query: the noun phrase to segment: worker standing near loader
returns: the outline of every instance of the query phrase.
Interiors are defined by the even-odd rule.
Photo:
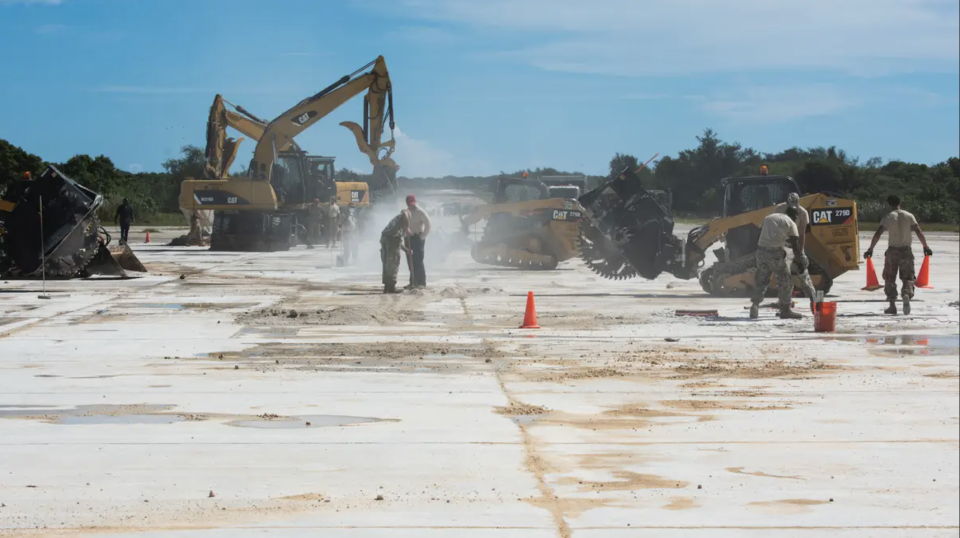
[[[886,199],[891,210],[881,221],[868,249],[864,254],[864,258],[872,258],[873,251],[884,231],[889,231],[888,248],[885,253],[883,276],[885,293],[890,305],[885,311],[886,314],[896,315],[897,281],[898,272],[902,283],[903,314],[909,315],[911,311],[910,302],[914,295],[916,278],[912,245],[912,237],[915,232],[922,245],[925,256],[932,256],[932,252],[914,215],[901,209],[901,202],[898,196],[891,195]]]
[[[123,245],[127,245],[130,226],[134,220],[134,214],[133,209],[127,198],[123,198],[122,202],[117,209],[115,216],[115,224],[119,221],[121,231],[120,244]]]
[[[384,293],[402,293],[396,287],[400,263],[401,251],[408,252],[407,248],[403,243],[404,237],[408,232],[410,219],[408,210],[403,210],[390,221],[381,233],[381,245],[382,279],[384,286]]]
[[[806,272],[809,264],[808,260],[800,248],[798,228],[795,223],[799,214],[797,207],[787,207],[784,213],[772,213],[763,220],[756,254],[757,262],[756,283],[751,300],[750,319],[759,318],[759,306],[770,283],[772,274],[776,276],[778,285],[779,317],[783,319],[802,319],[802,315],[792,310],[791,301],[793,286],[789,267],[786,262],[786,252],[784,248],[789,245],[794,253],[794,263],[797,263],[801,273]]]
[[[352,202],[347,209],[342,220],[343,260],[345,265],[349,265],[356,262],[356,258],[358,253],[359,232],[356,218],[356,206]]]
[[[799,237],[798,240],[801,252],[805,252],[805,240],[810,228],[809,219],[809,215],[806,209],[800,206],[800,196],[796,193],[788,194],[786,202],[779,204],[775,209],[776,212],[785,214],[788,207],[792,207],[797,210],[798,216],[794,223],[797,225]],[[816,291],[812,281],[808,270],[798,274],[801,289],[813,304],[816,299]]]
[[[330,200],[330,204],[327,210],[325,227],[326,225],[326,243],[328,248],[335,247],[337,242],[337,237],[339,229],[340,209],[337,203],[336,196],[331,196]]]
[[[418,206],[414,195],[409,195],[405,198],[410,217],[410,247],[412,268],[411,272],[413,276],[411,286],[415,288],[426,288],[426,278],[424,262],[424,255],[425,241],[431,230],[430,218],[424,210]]]
[[[319,199],[314,199],[312,203],[308,207],[306,242],[308,249],[315,249],[314,244],[320,240],[320,226],[322,215],[322,207],[320,206]]]

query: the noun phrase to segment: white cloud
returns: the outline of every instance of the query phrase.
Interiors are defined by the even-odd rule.
[[[834,85],[819,85],[774,87],[749,87],[742,91],[708,99],[702,106],[704,110],[717,116],[738,122],[755,123],[780,123],[815,116],[829,115],[860,104],[860,99],[833,86]]]
[[[489,43],[515,42],[523,37],[535,41],[535,45],[517,48],[505,54],[546,70],[615,75],[674,75],[716,72],[799,69],[818,69],[860,74],[897,71],[956,71],[960,52],[960,7],[956,0],[646,0],[484,0],[401,0],[395,3],[400,15],[436,22],[445,22],[482,31],[500,30],[505,40],[485,39]]]
[[[398,175],[409,177],[441,177],[449,174],[453,174],[460,168],[459,163],[452,153],[437,147],[423,140],[413,138],[400,130],[399,125],[394,128],[394,137],[396,141],[396,150],[393,157],[400,167]]]
[[[138,163],[134,163],[129,165],[128,166],[128,171],[135,174],[143,171],[143,165]]]
[[[106,93],[144,94],[156,94],[160,95],[175,94],[212,93],[209,89],[185,87],[161,87],[147,86],[125,85],[107,85],[91,89],[95,92]]]

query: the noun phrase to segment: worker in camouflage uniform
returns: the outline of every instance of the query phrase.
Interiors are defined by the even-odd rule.
[[[801,252],[805,252],[805,238],[810,228],[809,219],[809,215],[806,209],[800,206],[800,196],[796,193],[790,193],[787,197],[786,202],[778,205],[774,210],[778,213],[785,213],[788,207],[793,207],[797,209],[798,216],[795,222],[797,226],[799,236],[798,240]],[[816,301],[816,291],[810,276],[809,270],[798,273],[798,279],[805,296],[810,299],[811,305]]]
[[[887,200],[891,210],[881,221],[868,249],[864,254],[864,258],[872,258],[873,251],[883,233],[889,231],[888,248],[884,256],[883,280],[885,284],[884,289],[890,306],[885,310],[886,314],[896,315],[897,286],[896,281],[898,273],[902,282],[901,296],[903,301],[903,313],[909,315],[911,311],[910,302],[914,295],[916,278],[912,245],[912,237],[914,232],[922,243],[924,255],[929,256],[933,254],[914,215],[901,209],[901,202],[898,196],[892,194]]]
[[[401,250],[408,253],[409,249],[404,244],[404,238],[408,232],[410,218],[408,211],[403,210],[389,222],[382,232],[381,240],[382,279],[384,286],[384,293],[402,293],[396,288],[401,256]]]
[[[802,315],[792,310],[791,301],[793,286],[790,269],[786,261],[786,252],[783,248],[789,245],[794,252],[794,261],[798,266],[801,273],[806,271],[809,264],[807,258],[800,249],[798,228],[795,223],[799,213],[796,207],[788,207],[784,213],[775,212],[765,218],[762,225],[756,253],[757,265],[756,278],[749,318],[755,319],[759,318],[759,308],[773,275],[777,278],[780,319],[802,319]]]
[[[320,239],[320,230],[321,214],[323,209],[320,205],[319,199],[314,199],[312,204],[309,205],[308,210],[308,215],[306,239],[307,249],[314,249],[314,244]]]
[[[326,243],[328,248],[336,247],[340,221],[340,209],[337,203],[336,196],[330,196],[330,204],[327,209],[327,217],[325,225],[326,239]]]

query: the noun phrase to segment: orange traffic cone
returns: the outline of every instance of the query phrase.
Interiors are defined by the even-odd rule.
[[[148,229],[146,232],[145,241],[145,243],[150,243],[150,233]]]
[[[523,325],[519,328],[524,329],[537,329],[541,328],[538,324],[536,314],[534,296],[533,292],[528,292],[528,295]]]
[[[867,285],[861,290],[868,291],[875,291],[884,287],[880,285],[878,279],[872,259],[873,258],[866,258],[867,266]]]
[[[915,283],[916,287],[927,289],[933,289],[933,287],[929,285],[929,264],[930,256],[925,256],[921,267],[919,275]]]

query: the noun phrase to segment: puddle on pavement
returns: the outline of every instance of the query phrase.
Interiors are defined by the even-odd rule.
[[[120,307],[125,308],[157,308],[175,310],[183,310],[185,305],[173,303],[150,303],[136,304],[129,303],[117,305]]]
[[[834,340],[855,342],[871,346],[879,346],[878,353],[884,355],[953,355],[960,352],[960,335],[893,335],[887,336],[840,337],[834,338]],[[903,349],[883,349],[886,348],[899,348]]]
[[[294,417],[279,417],[272,419],[246,420],[236,420],[224,423],[229,426],[267,429],[296,429],[310,427],[335,427],[366,423],[388,421],[395,421],[390,419],[383,419],[368,417],[362,417],[327,415],[303,415]]]
[[[49,406],[40,405],[20,406],[14,409],[0,408],[0,419],[16,419],[35,420],[55,424],[161,424],[175,422],[182,420],[181,416],[176,414],[166,415],[160,413],[173,409],[173,405],[144,405],[84,405],[66,409],[54,409]]]
[[[299,333],[300,327],[292,327],[273,326],[269,327],[245,327],[240,330],[238,335],[243,336],[253,336],[263,338],[277,338],[296,337]]]

